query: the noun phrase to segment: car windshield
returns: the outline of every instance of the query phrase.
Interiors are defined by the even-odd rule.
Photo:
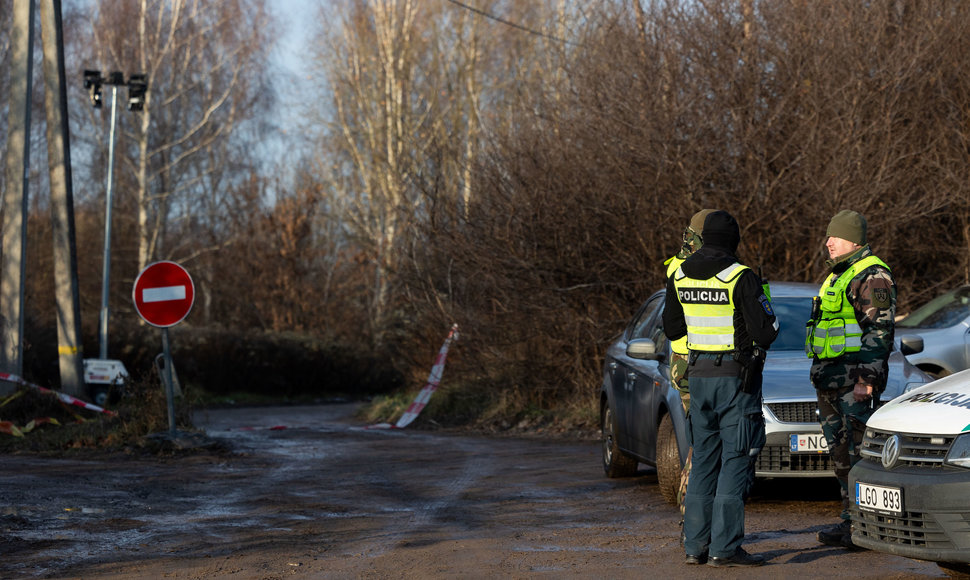
[[[908,328],[945,328],[958,324],[970,315],[970,286],[964,286],[943,294],[917,309],[895,324],[897,327]]]
[[[811,315],[811,297],[805,297],[799,298],[790,297],[772,299],[771,303],[779,324],[779,334],[770,347],[772,351],[783,350],[804,350],[805,344],[805,326]]]

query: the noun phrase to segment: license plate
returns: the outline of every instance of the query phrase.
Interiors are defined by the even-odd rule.
[[[792,434],[790,437],[790,453],[823,453],[828,452],[827,442],[823,434],[819,433],[813,433],[809,434]]]
[[[902,512],[902,494],[901,489],[896,488],[873,485],[861,482],[856,482],[856,503],[860,508],[874,510],[899,516]]]

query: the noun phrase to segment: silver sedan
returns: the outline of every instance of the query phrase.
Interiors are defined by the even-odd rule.
[[[909,337],[918,337],[922,339],[923,347],[922,351],[914,354],[907,355],[908,360],[925,372],[937,378],[970,368],[970,286],[961,286],[931,300],[896,323],[896,334],[905,340]]]

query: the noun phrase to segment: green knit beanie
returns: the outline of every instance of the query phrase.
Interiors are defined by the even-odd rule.
[[[857,212],[850,210],[842,210],[833,217],[830,222],[826,231],[826,236],[840,238],[857,244],[861,246],[866,245],[867,241],[867,223],[865,218]]]

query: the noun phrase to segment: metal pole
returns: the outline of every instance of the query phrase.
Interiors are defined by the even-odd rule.
[[[30,143],[32,66],[33,62],[31,51],[33,44],[34,13],[32,0],[14,0],[11,30],[10,87],[8,119],[6,178],[3,196],[2,237],[2,263],[0,269],[0,327],[2,338],[0,349],[3,370],[21,376],[23,365],[24,303],[24,285],[26,238],[30,164],[29,159]],[[7,383],[0,386],[0,393],[10,392],[11,388]]]
[[[164,378],[167,399],[170,435],[174,440],[177,434],[176,429],[174,399],[174,392],[172,376],[172,361],[170,352],[168,328],[162,328],[163,350],[163,354],[165,363]]]
[[[117,85],[112,85],[112,100],[109,137],[109,161],[106,196],[104,246],[103,259],[102,304],[100,316],[99,359],[106,359],[108,347],[109,295],[110,267],[110,260],[112,196],[115,133],[116,121]]]

